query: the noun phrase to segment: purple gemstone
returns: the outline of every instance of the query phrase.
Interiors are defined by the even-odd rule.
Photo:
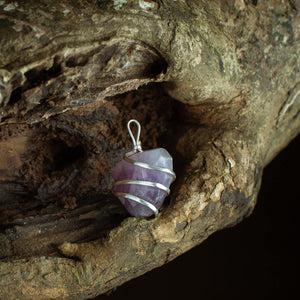
[[[117,182],[123,180],[135,180],[152,182],[161,184],[168,188],[173,180],[173,176],[165,172],[155,170],[151,170],[143,167],[134,165],[124,160],[123,160],[117,164],[114,170],[114,181]],[[134,184],[121,184],[115,186],[114,191],[121,193],[126,193],[140,198],[154,205],[158,209],[160,208],[168,192],[156,187]],[[128,157],[135,161],[141,162],[155,166],[166,168],[173,171],[173,167],[172,158],[166,150],[162,148],[150,150],[142,152],[138,152]],[[119,197],[121,202],[132,216],[151,216],[154,212],[150,208],[135,201],[127,199],[123,197]]]

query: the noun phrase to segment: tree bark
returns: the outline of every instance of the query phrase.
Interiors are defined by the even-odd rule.
[[[59,3],[52,1],[0,2],[0,212],[1,229],[0,238],[0,294],[2,299],[87,299],[108,291],[131,279],[168,262],[200,243],[216,231],[236,224],[253,211],[260,185],[262,169],[300,132],[299,30],[299,4],[295,1],[245,1],[241,0],[213,1],[79,1],[75,3],[66,0]],[[142,125],[143,149],[165,146],[173,156],[177,177],[168,200],[156,218],[129,217],[112,193],[112,169],[130,146],[126,123],[131,118],[138,119]]]

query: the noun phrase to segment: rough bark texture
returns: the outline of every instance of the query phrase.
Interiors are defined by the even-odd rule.
[[[300,131],[299,31],[299,2],[270,0],[262,1],[182,1],[63,1],[48,1],[0,2],[0,220],[1,224],[0,243],[0,299],[87,299],[107,291],[154,268],[159,267],[200,243],[215,231],[236,224],[252,212],[258,192],[263,168]],[[112,168],[130,146],[126,123],[131,118],[137,118],[142,125],[143,149],[164,146],[174,157],[177,178],[168,201],[156,218],[130,218],[112,193]]]

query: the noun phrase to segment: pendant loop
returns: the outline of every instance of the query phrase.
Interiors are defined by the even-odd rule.
[[[139,139],[140,137],[141,128],[140,124],[137,120],[133,119],[131,119],[127,124],[128,131],[132,140],[134,147],[134,152],[142,152],[141,143]],[[137,135],[136,139],[135,139],[131,130],[130,125],[131,123],[135,123],[137,126],[138,132],[137,130]]]

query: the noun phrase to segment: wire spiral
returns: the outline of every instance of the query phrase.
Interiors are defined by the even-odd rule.
[[[134,153],[142,152],[141,144],[139,140],[140,132],[140,125],[138,121],[134,120],[130,120],[127,125],[129,133],[133,142],[134,148],[132,152],[126,153],[125,158],[124,156],[124,161],[138,167],[164,173],[172,176],[172,183],[176,177],[175,173],[171,170],[167,168],[157,166],[142,162],[130,158]],[[115,183],[114,187],[125,185],[137,185],[151,187],[159,189],[163,191],[168,195],[170,192],[170,188],[160,183],[156,182],[141,180],[123,179],[116,182]],[[153,204],[146,200],[134,195],[127,193],[114,191],[116,192],[114,193],[117,197],[121,197],[130,200],[134,201],[142,205],[147,207],[153,211],[156,216],[158,214],[158,210]],[[130,125],[133,121],[138,127],[137,139],[135,139],[131,131]]]

